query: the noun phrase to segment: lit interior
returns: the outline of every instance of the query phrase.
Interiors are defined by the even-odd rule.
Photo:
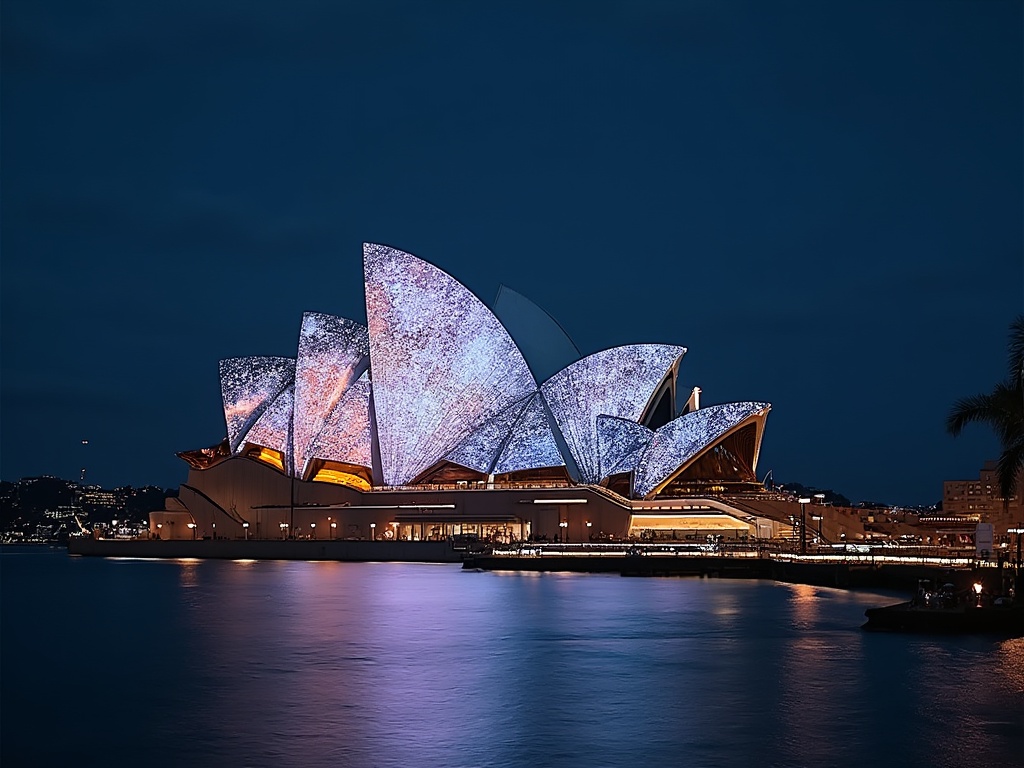
[[[348,486],[359,490],[366,491],[371,490],[371,485],[363,478],[351,473],[325,467],[316,472],[312,479],[314,481],[324,482]]]
[[[284,472],[284,457],[281,452],[271,449],[263,447],[257,447],[248,455],[252,458],[270,465]]]

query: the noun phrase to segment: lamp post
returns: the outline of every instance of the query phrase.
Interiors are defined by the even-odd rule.
[[[591,530],[593,525],[592,521],[586,521],[585,525],[588,530],[588,541],[592,541],[592,534]]]
[[[196,524],[191,522],[187,524],[187,526],[190,530],[192,534],[192,539],[195,540],[196,538]]]
[[[559,522],[559,526],[562,530],[562,542],[563,544],[567,542],[567,532],[568,522],[563,520]]]
[[[802,555],[806,554],[806,512],[805,505],[811,502],[810,498],[800,497],[799,502],[801,511],[800,522],[800,552]]]
[[[247,522],[243,522],[242,526],[243,526],[245,538],[246,542],[248,539],[248,533],[249,525],[251,525]]]
[[[282,534],[282,538],[284,541],[287,537],[287,531],[289,524],[285,522],[278,524]]]
[[[330,524],[331,529],[330,534],[330,538],[333,540],[335,537],[337,525],[337,522],[333,521]]]
[[[376,524],[377,523],[374,522],[370,523],[371,535],[371,540],[375,540],[375,532]]]
[[[212,524],[212,535],[214,540],[218,539],[217,538],[216,529],[216,524],[214,521]]]
[[[314,523],[310,523],[310,527],[312,531],[312,537],[315,541],[316,537],[316,526],[315,521]]]
[[[812,520],[818,522],[817,529],[817,541],[816,543],[820,544],[822,540],[822,525],[823,515],[812,514]]]

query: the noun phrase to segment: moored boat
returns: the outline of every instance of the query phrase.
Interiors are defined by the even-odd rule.
[[[892,605],[866,609],[867,622],[862,626],[865,630],[903,632],[966,634],[996,634],[1006,636],[1024,636],[1024,603],[1011,594],[995,596],[981,593],[980,584],[976,584],[974,589],[954,592],[951,584],[946,584],[940,590],[932,591],[922,584],[913,600]]]

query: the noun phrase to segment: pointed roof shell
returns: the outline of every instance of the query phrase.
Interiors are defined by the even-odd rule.
[[[272,357],[244,357],[221,360],[219,367],[223,404],[230,448],[232,452],[236,451],[248,431],[286,386],[293,382],[295,370],[295,360],[290,358]]]
[[[281,453],[284,458],[284,467],[288,475],[292,473],[294,462],[291,454],[292,436],[292,427],[295,385],[288,385],[266,409],[246,435],[242,444],[253,444],[272,449]]]
[[[438,268],[410,254],[382,245],[364,244],[364,274],[373,386],[373,403],[384,485],[406,484],[457,447],[462,440],[494,416],[536,389],[536,382],[516,345],[491,311],[462,284]]]
[[[369,343],[367,329],[354,321],[325,314],[309,312],[303,315],[297,352],[295,378],[295,414],[293,434],[295,468],[301,477],[306,463],[312,456],[310,450],[330,415],[353,382],[366,371],[369,364]]]
[[[637,465],[634,477],[633,490],[635,497],[645,497],[703,451],[711,447],[729,432],[752,417],[766,414],[771,405],[763,402],[737,402],[702,408],[679,417],[656,431],[649,445]]]
[[[538,392],[531,399],[519,419],[513,427],[493,470],[495,475],[540,468],[565,466],[565,461],[559,449],[547,414],[544,409],[541,396]]]
[[[570,365],[547,380],[540,389],[579,470],[579,480],[584,483],[596,483],[601,480],[600,453],[596,417],[603,415],[639,422],[652,397],[665,377],[673,373],[686,348],[674,345],[639,344],[616,347],[590,355]]]
[[[463,440],[456,449],[446,456],[446,460],[485,474],[490,473],[501,449],[509,437],[512,429],[529,403],[530,396],[512,404],[506,409],[492,417]]]
[[[597,420],[600,460],[600,474],[602,480],[612,475],[633,470],[655,433],[643,425],[627,420],[601,414]]]
[[[371,467],[371,431],[369,415],[371,384],[367,373],[365,373],[349,387],[325,421],[322,429],[311,445],[308,458],[315,458]]]

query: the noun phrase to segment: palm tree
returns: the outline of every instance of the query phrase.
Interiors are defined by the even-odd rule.
[[[1015,493],[1024,465],[1024,315],[1020,315],[1011,323],[1008,350],[1009,375],[1005,381],[998,383],[990,393],[960,399],[953,405],[946,419],[947,431],[955,437],[959,436],[965,426],[972,422],[986,423],[993,429],[1001,443],[1001,454],[996,465],[996,474],[1005,506]]]

